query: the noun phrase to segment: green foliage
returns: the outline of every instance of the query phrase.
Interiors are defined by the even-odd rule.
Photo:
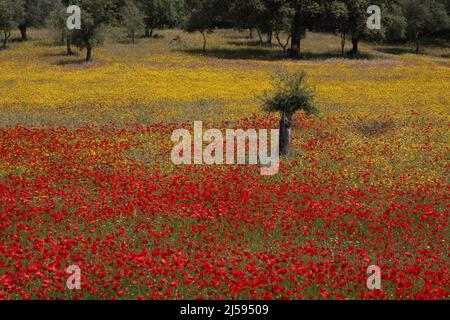
[[[403,14],[401,5],[394,2],[388,5],[386,9],[387,13],[383,17],[383,25],[385,25],[385,36],[387,40],[400,40],[405,38],[406,34],[407,20]]]
[[[144,15],[144,19],[146,31],[146,36],[152,36],[154,29],[161,28],[169,28],[177,26],[181,23],[183,11],[184,1],[182,0],[138,0],[138,6]]]
[[[216,28],[220,20],[220,16],[225,11],[221,11],[222,5],[220,0],[186,0],[186,11],[188,14],[185,21],[183,26],[186,31],[191,32],[197,31],[204,32],[211,32],[215,28]]]
[[[301,21],[302,26],[308,28],[313,28],[319,25],[320,22],[322,22],[321,18],[324,17],[325,11],[325,5],[328,1],[318,0],[295,0],[291,1],[287,1],[295,12],[295,15],[299,17]]]
[[[82,11],[81,18],[81,30],[72,30],[72,42],[82,48],[87,48],[87,53],[86,60],[89,61],[92,48],[102,43],[104,39],[103,34],[104,27],[112,22],[115,18],[116,6],[117,4],[115,0],[73,0],[71,4],[80,6]]]
[[[267,10],[265,1],[261,0],[231,0],[226,17],[226,19],[232,23],[234,27],[242,29],[253,28],[261,29],[265,21],[263,20],[266,10]]]
[[[51,0],[22,0],[22,14],[20,18],[20,24],[26,25],[29,27],[38,27],[43,26],[48,15],[52,9],[55,1]]]
[[[20,19],[23,14],[23,4],[21,0],[0,0],[0,30],[2,38],[2,48],[6,48],[9,39],[11,35],[11,30],[17,27],[19,23]]]
[[[345,2],[339,1],[333,1],[328,7],[330,17],[331,17],[333,25],[341,32],[342,32],[348,29],[349,21],[349,10]]]
[[[67,20],[68,16],[66,12],[67,6],[61,1],[56,1],[52,11],[51,11],[47,20],[47,26],[53,30],[56,34],[59,39],[59,44],[63,44],[67,36],[71,32],[67,28]]]
[[[333,32],[337,31],[340,35],[341,39],[341,53],[343,57],[345,54],[345,47],[348,31],[349,33],[349,17],[350,15],[349,10],[345,2],[339,1],[334,1],[326,6],[326,14],[328,21],[324,23],[326,29],[330,25]]]
[[[144,16],[143,14],[132,0],[127,0],[124,7],[123,7],[121,16],[122,20],[122,24],[128,32],[128,35],[131,39],[134,44],[136,33],[144,29],[145,26],[144,21]]]
[[[294,58],[300,58],[301,39],[305,36],[307,29],[313,29],[319,26],[323,22],[323,18],[325,15],[325,5],[326,1],[322,0],[294,0],[290,1],[286,1],[293,13],[293,17],[291,23],[291,47],[289,51],[290,56]]]
[[[290,32],[291,28],[291,23],[295,12],[288,4],[278,0],[266,0],[266,6],[265,19],[270,26],[272,32]]]
[[[82,48],[93,47],[103,42],[102,32],[108,24],[121,22],[133,40],[137,32],[144,29],[146,36],[152,36],[154,29],[180,27],[189,32],[200,31],[204,38],[204,48],[206,44],[206,33],[211,32],[216,28],[230,27],[257,30],[262,44],[262,34],[266,34],[269,43],[273,35],[285,52],[291,42],[289,52],[292,57],[300,57],[301,42],[307,30],[339,32],[342,39],[341,43],[343,54],[347,35],[351,38],[353,46],[352,53],[358,53],[358,42],[362,40],[373,41],[410,39],[416,41],[418,48],[421,38],[431,36],[445,36],[450,30],[450,0],[259,0],[80,0],[1,0],[0,23],[4,38],[9,38],[11,26],[20,28],[22,39],[27,40],[27,27],[41,27],[46,20],[58,34],[61,40],[65,37],[72,37],[74,43]],[[65,26],[67,15],[64,9],[70,5],[78,5],[82,10],[82,29],[69,33]],[[382,18],[382,30],[370,30],[367,26],[368,13],[367,8],[371,5],[377,5],[381,8]]]
[[[19,24],[19,28],[21,28],[22,34],[22,40],[27,40],[26,29],[30,27],[40,27],[44,26],[47,18],[49,14],[52,10],[54,5],[55,0],[20,0],[19,2],[21,5],[20,15],[18,20]]]
[[[368,39],[376,39],[380,40],[384,38],[384,29],[380,30],[372,30],[367,27],[367,20],[369,16],[367,12],[368,7],[372,5],[376,5],[380,7],[382,16],[387,12],[386,5],[389,1],[383,0],[343,0],[346,4],[349,11],[349,29],[351,33],[353,39],[359,40]]]
[[[199,31],[203,36],[204,41],[203,44],[203,51],[206,52],[206,37],[205,33],[211,33],[215,28],[219,26],[223,20],[223,13],[227,11],[227,6],[222,0],[185,0],[185,9],[188,14],[183,24],[183,29],[188,32],[192,32]]]
[[[225,19],[229,23],[234,27],[240,29],[257,29],[259,36],[263,33],[270,35],[276,34],[275,35],[280,45],[285,49],[285,45],[282,44],[280,38],[280,33],[290,33],[291,29],[291,24],[294,12],[287,1],[281,0],[232,0],[230,3],[228,12]]]
[[[407,23],[406,27],[406,31],[410,39],[414,39],[418,34],[431,34],[433,33],[449,27],[450,21],[444,1],[430,0],[404,0],[402,3],[403,13]]]
[[[265,93],[262,98],[263,104],[263,109],[268,112],[283,112],[292,114],[302,109],[307,114],[313,114],[317,112],[317,110],[314,106],[313,101],[314,101],[315,91],[307,82],[307,75],[306,71],[302,70],[294,72],[280,71],[276,73],[273,79],[274,86],[274,90]]]

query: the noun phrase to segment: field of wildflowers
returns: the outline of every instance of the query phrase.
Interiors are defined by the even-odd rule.
[[[81,64],[81,57],[63,57],[63,48],[50,46],[43,39],[15,45],[0,55],[0,299],[215,299],[449,299],[449,201],[448,169],[450,90],[450,58],[437,55],[396,55],[381,53],[376,47],[362,46],[367,56],[360,59],[329,58],[312,51],[310,59],[295,61],[278,58],[275,49],[232,44],[240,39],[234,31],[209,36],[213,50],[202,56],[186,45],[173,47],[169,43],[176,33],[194,47],[200,37],[167,30],[162,38],[142,41],[137,45],[109,44],[97,50],[94,64]],[[293,132],[293,156],[282,161],[278,175],[262,177],[255,166],[175,166],[170,162],[171,132],[178,128],[191,128],[194,120],[203,121],[205,126],[223,128],[277,128],[279,116],[262,113],[258,96],[270,87],[272,73],[280,68],[306,70],[317,93],[318,116],[296,115]],[[81,290],[67,290],[65,269],[72,264],[81,268]],[[366,268],[372,264],[381,267],[382,290],[368,290]],[[311,35],[308,39],[313,49],[315,41],[339,48],[339,38]]]

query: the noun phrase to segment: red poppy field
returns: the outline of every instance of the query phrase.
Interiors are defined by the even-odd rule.
[[[110,126],[88,126],[77,129],[28,129],[20,126],[0,130],[2,165],[10,170],[0,181],[1,229],[0,294],[2,299],[30,298],[175,299],[185,298],[222,299],[396,298],[409,299],[440,299],[448,297],[448,244],[446,239],[448,188],[443,181],[421,186],[407,185],[399,179],[389,186],[384,185],[368,163],[360,162],[352,178],[362,182],[356,186],[338,170],[330,172],[330,163],[345,169],[348,159],[337,152],[346,142],[332,126],[335,119],[314,120],[300,117],[295,120],[301,124],[303,134],[315,133],[308,139],[295,139],[294,144],[304,155],[305,166],[296,161],[282,162],[279,175],[270,178],[262,177],[254,166],[166,166],[171,144],[157,143],[152,146],[153,156],[163,160],[147,165],[138,156],[148,154],[150,136],[164,142],[175,126],[163,125],[124,127]],[[67,291],[65,267],[76,264],[81,268],[81,290]],[[366,268],[374,263],[382,269],[382,290],[368,291]],[[275,125],[275,117],[253,117],[240,121],[240,127]],[[357,151],[370,153],[370,149]]]

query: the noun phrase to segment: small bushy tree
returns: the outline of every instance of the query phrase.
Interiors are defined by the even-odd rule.
[[[345,51],[346,39],[349,27],[349,11],[347,6],[344,2],[340,1],[333,1],[328,7],[328,11],[331,19],[330,19],[333,26],[340,35],[341,41],[341,53],[343,57],[345,55]]]
[[[50,14],[48,19],[48,23],[49,27],[53,29],[59,38],[60,45],[66,43],[66,49],[67,55],[72,55],[74,54],[72,50],[71,41],[71,36],[72,32],[67,28],[67,20],[68,16],[67,12],[67,8],[69,5],[70,0],[60,0],[55,3],[53,10]]]
[[[144,14],[145,32],[145,37],[152,37],[155,29],[160,28],[172,27],[176,26],[180,23],[182,14],[183,0],[138,0],[138,6]]]
[[[22,5],[19,21],[18,27],[21,33],[21,41],[28,41],[28,35],[27,31],[29,27],[40,27],[44,26],[49,14],[52,11],[55,0],[22,0],[18,2]]]
[[[127,0],[124,7],[123,7],[121,16],[123,25],[127,31],[128,35],[131,38],[133,45],[135,42],[136,33],[144,29],[145,26],[144,21],[144,16],[132,0]]]
[[[251,30],[256,29],[259,39],[261,45],[263,42],[262,33],[264,25],[264,13],[267,9],[263,0],[231,0],[229,6],[226,19],[231,22],[235,28],[242,29],[247,29]]]
[[[407,23],[405,16],[403,14],[401,5],[397,1],[393,1],[387,5],[385,9],[388,12],[383,15],[383,24],[385,27],[385,36],[388,41],[398,41],[404,39],[406,35],[406,31]]]
[[[402,6],[407,25],[407,33],[410,39],[414,39],[416,46],[416,53],[419,54],[421,42],[422,37],[448,28],[450,24],[450,19],[447,13],[446,6],[442,2],[435,0],[402,0]]]
[[[11,36],[12,29],[16,28],[19,22],[20,17],[22,14],[22,5],[21,0],[0,0],[0,31],[2,35],[2,44],[1,48],[6,48],[9,40]]]
[[[306,33],[308,28],[312,28],[320,22],[320,18],[324,15],[325,9],[325,1],[321,0],[285,0],[288,4],[292,12],[291,33],[291,46],[289,53],[292,58],[299,58],[301,51],[301,42]]]
[[[82,12],[81,17],[81,30],[72,30],[72,41],[81,48],[86,50],[86,61],[91,61],[93,48],[97,45],[103,42],[102,30],[107,25],[115,18],[116,0],[73,0],[72,4],[80,6]]]
[[[262,96],[263,105],[263,109],[268,112],[277,112],[281,113],[280,126],[279,145],[280,155],[289,155],[291,142],[291,127],[293,115],[298,111],[302,110],[309,115],[318,112],[313,103],[315,92],[313,88],[307,84],[307,73],[303,69],[302,71],[292,72],[281,71],[276,74],[274,78],[274,90],[266,93]]]
[[[290,32],[291,24],[293,17],[294,12],[285,2],[277,0],[264,0],[266,8],[264,12],[263,19],[265,22],[265,30],[274,35],[277,41],[279,46],[286,52],[292,36]],[[282,38],[282,34],[287,34],[287,38],[283,42]]]
[[[206,33],[211,33],[214,29],[217,26],[220,14],[226,10],[221,10],[223,5],[220,0],[186,0],[186,12],[189,12],[185,22],[183,26],[187,32],[193,32],[197,31],[201,33],[203,37],[203,52],[206,52]]]
[[[350,53],[354,55],[358,54],[359,50],[359,45],[360,41],[367,37],[372,31],[367,28],[367,8],[371,5],[380,3],[373,3],[368,0],[344,0],[345,3],[348,9],[348,28],[351,36],[352,46]]]

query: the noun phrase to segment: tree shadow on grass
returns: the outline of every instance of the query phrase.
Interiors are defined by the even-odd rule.
[[[166,36],[162,34],[154,33],[154,34],[150,36],[146,36],[145,34],[137,35],[136,38],[137,39],[154,40],[157,39],[162,39],[166,38]]]
[[[138,40],[142,39],[137,37],[136,36],[135,42],[134,44],[132,40],[133,39],[124,37],[125,38],[120,38],[115,40],[115,43],[122,45],[137,45],[139,44]]]
[[[374,119],[376,120],[360,121],[356,122],[351,125],[358,132],[368,138],[375,137],[382,135],[394,130],[398,127],[400,127],[400,123],[399,123],[392,119]]]
[[[269,48],[274,46],[274,44],[269,43],[265,42],[261,43],[259,40],[250,40],[246,41],[227,41],[227,44],[239,47],[247,46],[250,47],[258,47],[262,48],[266,47]]]
[[[89,64],[86,60],[85,58],[79,58],[75,59],[61,59],[57,61],[54,65],[62,66],[69,65],[78,65]]]
[[[204,50],[193,48],[181,50],[187,53],[197,55],[202,55],[208,57],[223,59],[240,60],[255,60],[274,61],[287,59],[289,58],[287,54],[281,51],[276,51],[263,48],[242,48],[232,49],[218,48],[208,49],[205,53]]]
[[[414,53],[414,50],[410,48],[400,47],[383,47],[385,48],[380,48],[374,49],[377,51],[383,53],[395,55],[411,54]]]
[[[205,53],[202,49],[193,48],[185,49],[182,51],[191,54],[222,59],[241,60],[254,60],[271,61],[290,60],[294,61],[296,60],[300,61],[317,60],[341,59],[358,60],[368,60],[377,59],[377,57],[368,53],[361,53],[354,55],[350,55],[348,54],[342,57],[341,53],[337,52],[314,53],[306,52],[301,54],[299,59],[291,59],[288,54],[288,53],[281,50],[275,50],[263,47],[256,48],[238,48],[234,49],[224,48],[219,48],[207,49]]]
[[[74,57],[79,56],[79,54],[78,52],[74,52],[72,55],[68,55],[66,50],[62,51],[56,52],[46,52],[40,55],[42,57]]]
[[[426,46],[436,47],[445,48],[450,48],[450,40],[436,38],[434,39],[430,39],[423,41],[423,44]]]
[[[372,54],[365,52],[360,52],[356,54],[354,54],[346,53],[343,57],[340,52],[331,52],[317,53],[305,52],[307,53],[302,53],[300,59],[305,60],[326,60],[335,59],[358,60],[371,60],[378,59],[380,58]]]
[[[8,42],[13,43],[19,43],[24,42],[21,37],[11,37]]]

